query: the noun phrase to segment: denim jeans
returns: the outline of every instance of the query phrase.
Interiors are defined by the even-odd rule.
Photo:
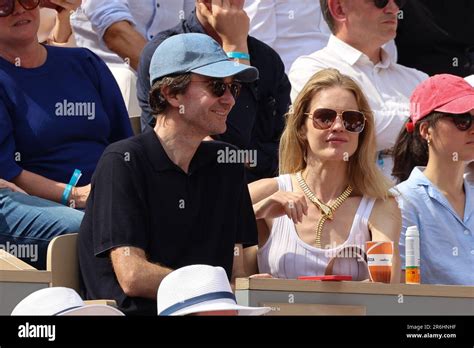
[[[6,251],[31,265],[39,269],[46,269],[46,255],[49,242],[55,237],[59,235],[78,232],[84,213],[51,201],[2,188],[0,191],[0,248]]]

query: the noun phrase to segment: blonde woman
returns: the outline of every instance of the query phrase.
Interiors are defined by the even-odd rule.
[[[341,252],[353,246],[365,250],[365,241],[394,241],[394,251],[391,281],[398,282],[400,278],[400,263],[398,244],[402,216],[395,200],[389,193],[390,185],[376,166],[376,157],[373,114],[363,93],[353,80],[334,69],[326,69],[315,74],[308,82],[295,101],[293,110],[288,115],[286,127],[280,142],[280,177],[261,180],[250,185],[250,192],[258,224],[259,248],[257,255],[259,272],[280,278],[332,274],[351,274],[354,280],[362,280],[368,277],[366,264],[349,258],[339,263],[347,254]]]

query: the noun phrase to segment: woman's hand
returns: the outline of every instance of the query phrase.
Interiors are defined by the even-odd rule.
[[[74,11],[81,6],[82,0],[50,0],[50,2],[57,5],[63,9],[58,9],[58,13],[67,12],[68,14],[72,11]],[[67,11],[62,11],[65,10]]]
[[[260,274],[254,274],[248,277],[251,278],[274,278],[273,276],[267,273],[264,273]]]
[[[14,192],[18,192],[26,194],[26,192],[14,184],[10,182],[6,181],[2,179],[0,179],[0,189],[2,188],[6,188],[10,189]]]
[[[69,42],[72,35],[72,28],[70,23],[70,19],[71,13],[77,9],[81,4],[83,0],[49,0],[60,7],[57,9],[56,22],[51,34],[52,39],[54,43],[61,44],[65,44]]]
[[[69,201],[73,201],[73,207],[81,209],[85,208],[87,199],[90,193],[91,187],[90,183],[89,185],[84,186],[80,187],[74,187],[70,198]]]
[[[299,192],[278,191],[254,205],[255,214],[257,219],[270,219],[279,217],[286,214],[295,224],[302,222],[303,216],[308,214],[308,206],[304,194]]]

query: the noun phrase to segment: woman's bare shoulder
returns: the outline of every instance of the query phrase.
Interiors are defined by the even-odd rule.
[[[393,196],[385,200],[377,199],[369,219],[369,225],[373,233],[376,231],[384,232],[382,233],[389,236],[391,235],[395,235],[400,232],[401,224],[401,213],[396,200]]]
[[[394,197],[390,197],[387,199],[377,199],[375,202],[374,206],[374,210],[381,212],[387,211],[388,212],[398,212],[399,210],[398,204],[396,198]]]

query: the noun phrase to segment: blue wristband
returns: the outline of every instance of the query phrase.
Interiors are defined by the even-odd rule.
[[[63,205],[67,205],[68,198],[70,194],[73,187],[74,186],[67,184],[69,185],[66,185],[64,192],[63,191],[61,202]]]
[[[250,55],[246,53],[240,52],[228,52],[227,55],[229,58],[245,60],[250,60]]]
[[[75,170],[70,180],[68,185],[66,186],[64,191],[62,195],[61,203],[64,205],[67,205],[69,196],[72,190],[72,188],[76,186],[82,174],[81,170],[76,169]]]

